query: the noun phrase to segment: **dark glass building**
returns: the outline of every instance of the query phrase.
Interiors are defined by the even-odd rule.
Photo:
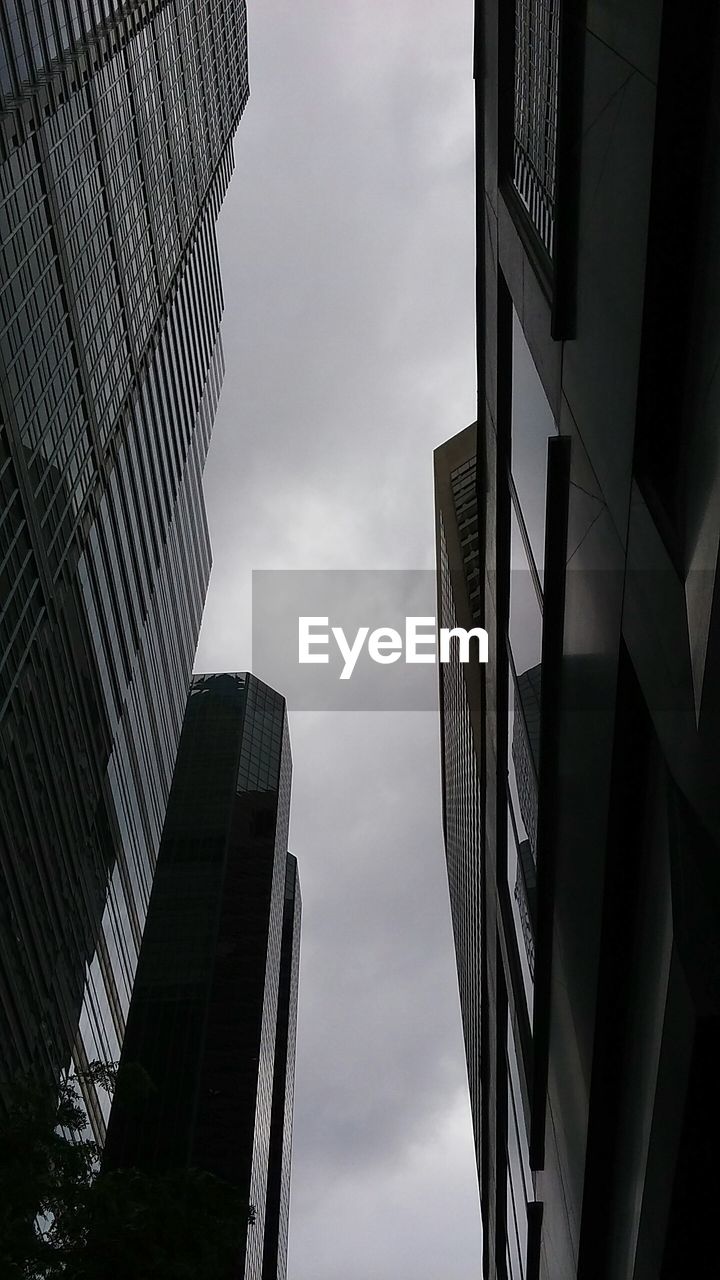
[[[476,6],[478,189],[478,423],[475,453],[480,585],[478,616],[490,635],[489,663],[461,683],[450,670],[441,674],[446,835],[466,1039],[478,1159],[486,1280],[669,1280],[717,1271],[715,1215],[720,1108],[714,1077],[720,1046],[720,816],[717,742],[720,731],[720,457],[717,299],[719,275],[718,7],[640,0],[633,4],[485,0]],[[445,561],[452,504],[447,482],[438,545],[439,588],[448,611],[467,609],[460,547]],[[463,779],[461,811],[471,823],[468,781],[477,769],[479,825],[460,846],[448,818]]]
[[[0,160],[0,1081],[27,1069],[55,1079],[61,1070],[119,1056],[210,568],[201,476],[223,372],[219,328],[223,306],[213,225],[232,169],[231,141],[248,94],[245,6],[232,1],[109,4],[108,0],[9,0],[0,13],[1,81]],[[91,1125],[101,1141],[108,1108],[103,1095],[86,1085]]]
[[[254,1210],[234,1276],[255,1280],[284,1280],[286,1264],[301,905],[296,861],[287,851],[291,774],[291,760],[284,698],[250,675],[194,676],[187,705],[131,1005],[121,1062],[142,1063],[156,1088],[142,1105],[114,1103],[105,1148],[106,1163],[151,1169],[189,1167],[207,1170],[240,1188]]]

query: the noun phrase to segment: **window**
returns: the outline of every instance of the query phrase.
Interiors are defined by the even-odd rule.
[[[528,1015],[533,1015],[535,903],[536,890],[538,781],[541,717],[544,552],[546,509],[547,440],[557,432],[555,421],[516,314],[513,311],[509,489],[510,493],[510,575],[508,633],[507,827],[507,882]]]

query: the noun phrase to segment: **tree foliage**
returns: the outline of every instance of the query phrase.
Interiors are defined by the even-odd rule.
[[[133,1169],[101,1171],[97,1146],[87,1135],[87,1118],[73,1082],[51,1090],[25,1080],[13,1088],[9,1113],[0,1123],[0,1274],[4,1280],[215,1280],[231,1273],[240,1251],[249,1218],[248,1206],[237,1189],[203,1171],[182,1169],[151,1173]],[[103,1068],[89,1078],[109,1089],[120,1088],[120,1076],[101,1079]],[[146,1088],[147,1079],[129,1077],[122,1088]]]

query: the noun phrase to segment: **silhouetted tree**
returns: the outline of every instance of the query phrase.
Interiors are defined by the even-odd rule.
[[[8,1115],[0,1124],[0,1274],[4,1280],[217,1280],[232,1272],[250,1218],[249,1207],[236,1188],[203,1171],[182,1169],[153,1173],[132,1169],[100,1171],[98,1147],[87,1135],[87,1118],[74,1081],[52,1090],[25,1079],[13,1087]],[[111,1091],[152,1088],[142,1068],[120,1072],[93,1064],[86,1076]]]

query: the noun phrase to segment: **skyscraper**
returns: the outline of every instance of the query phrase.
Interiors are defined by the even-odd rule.
[[[286,1263],[301,903],[296,861],[287,851],[291,773],[291,759],[284,699],[251,675],[194,676],[187,705],[121,1061],[142,1064],[156,1087],[140,1108],[117,1101],[112,1110],[105,1152],[106,1163],[151,1169],[190,1167],[206,1170],[238,1187],[253,1210],[235,1275],[252,1280],[284,1280]]]
[[[0,1033],[0,1080],[27,1069],[52,1078],[71,1064],[119,1056],[211,561],[200,480],[224,368],[218,328],[223,306],[213,225],[232,169],[232,138],[248,95],[245,5],[232,0],[113,4],[11,1],[0,16],[2,109],[0,120]],[[108,1110],[102,1095],[85,1085],[91,1125],[102,1140]]]
[[[477,494],[480,622],[489,632],[489,663],[478,671],[479,693],[465,681],[448,716],[452,672],[441,673],[446,811],[453,786],[478,769],[479,823],[463,844],[464,879],[451,879],[458,957],[464,1025],[480,1037],[469,1049],[471,1098],[477,1138],[486,1280],[665,1280],[717,1270],[714,1212],[720,1109],[714,1077],[720,1044],[720,818],[716,742],[720,728],[720,645],[717,579],[720,527],[717,362],[718,217],[718,6],[686,7],[656,0],[625,6],[489,1],[475,6],[478,165],[478,363]],[[439,584],[451,582],[438,539]],[[460,575],[452,594],[455,608],[465,594]],[[471,725],[469,744],[452,726]],[[465,784],[461,811],[472,821]],[[445,818],[450,865],[454,840]]]
[[[443,776],[443,824],[451,910],[477,1162],[481,1157],[481,964],[480,791],[482,761],[479,752],[481,704],[480,676],[475,663],[461,664],[457,650],[451,648],[451,662],[439,664],[442,772]],[[477,606],[481,583],[476,486],[476,429],[474,423],[435,451],[434,460],[437,571],[437,613],[440,627],[469,629],[477,624]]]

